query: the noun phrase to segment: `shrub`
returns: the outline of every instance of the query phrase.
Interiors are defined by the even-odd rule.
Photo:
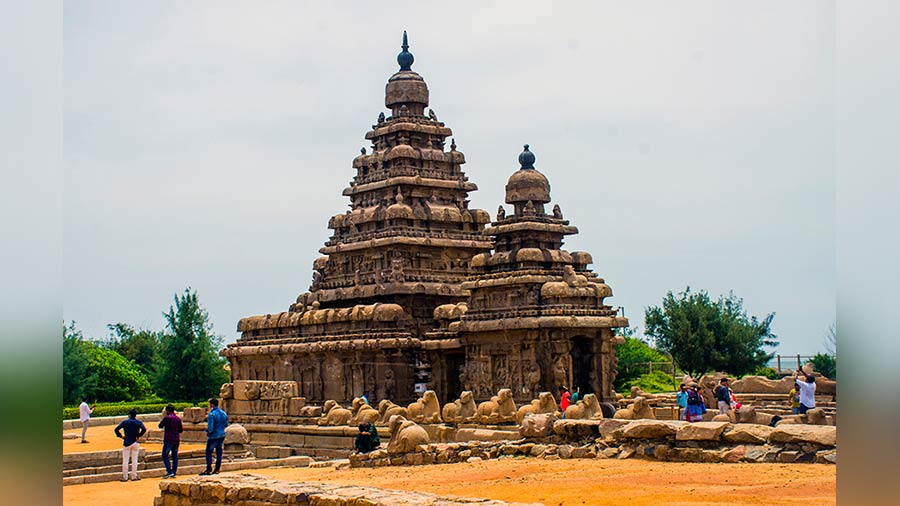
[[[781,376],[776,369],[769,367],[760,367],[748,375],[755,376],[763,376],[769,379],[776,380],[782,377]]]
[[[129,360],[112,350],[91,344],[89,350],[88,370],[90,375],[96,377],[96,383],[84,392],[87,397],[101,402],[108,401],[131,401],[145,398],[152,395],[152,388],[149,381],[134,362]]]
[[[622,393],[623,395],[634,386],[636,386],[649,393],[671,392],[675,390],[680,383],[680,379],[674,381],[672,376],[662,371],[654,371],[651,373],[645,374],[633,380],[624,383]]]
[[[836,359],[834,356],[826,354],[818,353],[810,361],[813,365],[816,372],[830,379],[836,380]]]
[[[95,407],[91,417],[119,416],[126,415],[130,409],[135,409],[139,414],[158,413],[162,412],[168,402],[160,402],[154,399],[154,402],[143,402],[129,403],[125,402],[109,403],[98,403]],[[79,418],[79,406],[63,407],[62,415],[64,420],[73,419]],[[180,411],[187,407],[192,407],[197,405],[197,403],[185,402],[174,403],[175,409]]]
[[[623,344],[617,346],[616,351],[618,362],[618,372],[614,386],[618,389],[623,387],[628,383],[636,380],[647,372],[647,362],[669,362],[670,358],[661,353],[639,338],[631,337],[626,336]]]

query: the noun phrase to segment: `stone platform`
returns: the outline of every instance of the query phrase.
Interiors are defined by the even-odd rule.
[[[509,503],[497,500],[459,498],[423,493],[389,490],[372,487],[281,481],[248,474],[199,477],[186,480],[160,482],[160,496],[154,499],[154,506],[209,506],[220,505],[243,506],[303,505],[318,506],[357,506],[361,505],[380,506],[408,505],[425,506],[452,506],[475,505],[489,506],[522,505],[524,503]],[[535,506],[541,503],[530,503]]]

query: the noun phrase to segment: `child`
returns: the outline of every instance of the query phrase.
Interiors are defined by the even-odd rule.
[[[686,414],[685,419],[690,422],[697,422],[703,420],[703,414],[706,413],[706,408],[704,400],[699,390],[699,386],[695,383],[691,385],[691,389],[688,393]]]
[[[800,408],[800,390],[799,386],[795,380],[793,389],[789,392],[789,398],[791,406],[791,411],[793,415],[799,414]]]

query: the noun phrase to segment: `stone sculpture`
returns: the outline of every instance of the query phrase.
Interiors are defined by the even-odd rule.
[[[351,412],[354,414],[349,424],[355,426],[362,423],[376,423],[379,418],[379,411],[375,409],[361,398],[355,398],[352,403],[351,408]]]
[[[505,388],[498,391],[497,395],[491,398],[491,400],[483,402],[478,406],[477,413],[478,418],[481,423],[488,424],[506,423],[516,421],[516,407],[511,389]]]
[[[579,400],[576,404],[568,406],[565,412],[565,419],[604,419],[600,404],[595,394],[591,393],[586,395],[582,400]]]
[[[423,397],[408,405],[407,409],[408,415],[408,419],[417,423],[441,423],[441,409],[436,394],[433,390],[428,390],[424,392]]]
[[[632,386],[630,392],[631,398],[643,397],[645,399],[655,399],[657,395],[653,394],[644,392],[639,386]]]
[[[473,393],[467,390],[460,393],[460,398],[452,402],[445,404],[442,411],[442,417],[444,422],[451,423],[461,423],[474,421],[477,410],[477,406],[474,400]]]
[[[558,413],[557,404],[553,395],[549,392],[541,392],[537,399],[532,400],[531,402],[520,407],[517,412],[516,418],[518,423],[521,425],[526,417],[531,414]]]
[[[637,397],[631,405],[624,409],[617,410],[614,416],[615,419],[625,419],[629,420],[648,419],[656,419],[655,413],[643,397]]]
[[[323,414],[317,422],[317,425],[332,426],[337,426],[348,425],[353,415],[351,411],[341,407],[335,400],[327,400],[323,407]]]
[[[428,435],[424,428],[400,415],[394,415],[389,420],[390,439],[387,448],[388,454],[395,454],[406,453],[414,451],[418,445],[428,444],[430,440]]]
[[[407,408],[402,406],[397,405],[392,402],[388,401],[390,403],[386,405],[383,414],[379,420],[379,424],[386,425],[389,421],[392,416],[397,415],[407,418],[408,414]]]

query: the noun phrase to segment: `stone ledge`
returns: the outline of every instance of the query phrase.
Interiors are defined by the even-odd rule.
[[[365,504],[389,506],[414,504],[418,506],[452,506],[475,505],[494,506],[515,505],[524,506],[523,503],[509,503],[497,500],[462,498],[415,492],[397,491],[370,487],[299,482],[289,482],[265,478],[249,474],[234,474],[191,478],[186,480],[160,482],[160,496],[154,499],[154,506],[206,506],[236,504],[252,504],[256,506],[263,506],[289,504],[303,505],[354,506]],[[541,503],[531,503],[536,506]]]

